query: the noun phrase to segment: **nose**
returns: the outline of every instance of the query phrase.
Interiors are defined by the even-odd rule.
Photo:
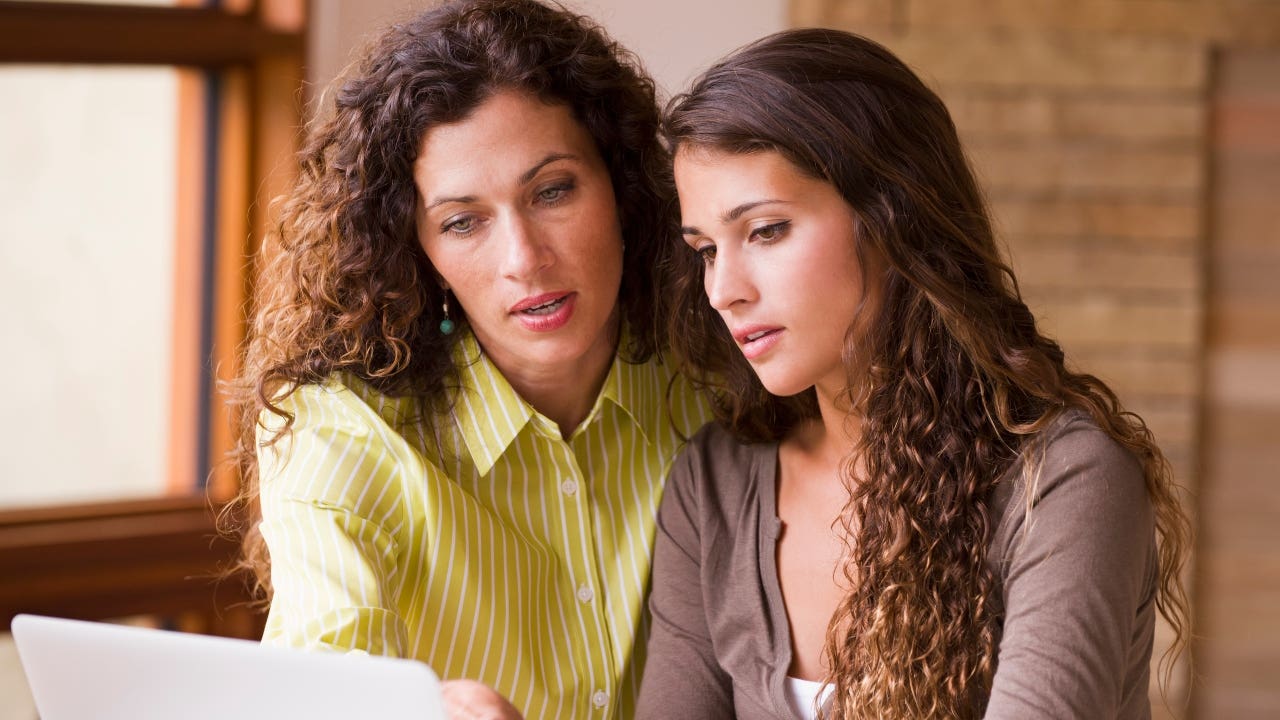
[[[544,235],[535,223],[520,213],[514,212],[507,215],[503,222],[503,240],[505,247],[502,256],[501,270],[503,277],[510,279],[526,279],[554,263],[554,254]]]
[[[723,313],[738,305],[754,301],[758,295],[751,274],[751,269],[737,248],[731,247],[718,249],[716,259],[704,269],[704,287],[710,303],[714,309]]]

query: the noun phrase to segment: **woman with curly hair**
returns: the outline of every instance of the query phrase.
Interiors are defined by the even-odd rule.
[[[641,718],[1120,718],[1149,718],[1148,681],[1156,612],[1164,614],[1185,644],[1188,607],[1178,580],[1190,532],[1167,463],[1142,420],[1122,410],[1114,393],[1095,377],[1068,370],[1061,347],[1040,332],[994,239],[987,209],[943,103],[897,58],[874,42],[833,30],[787,31],[753,43],[712,68],[670,106],[665,129],[672,146],[686,250],[674,296],[671,338],[686,371],[712,394],[720,423],[698,433],[677,460],[660,510],[652,595],[653,629],[639,707]]]
[[[379,37],[336,90],[328,113],[313,124],[301,155],[300,177],[264,254],[237,405],[241,418],[240,461],[249,513],[244,560],[270,598],[265,642],[419,659],[446,679],[446,695],[459,717],[467,703],[505,717],[631,716],[643,661],[644,612],[656,510],[664,478],[683,439],[710,415],[662,361],[664,300],[654,274],[678,233],[652,82],[629,55],[586,18],[530,0],[463,0],[423,13]]]

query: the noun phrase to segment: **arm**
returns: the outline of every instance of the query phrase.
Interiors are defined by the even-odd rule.
[[[699,523],[698,482],[690,449],[686,448],[674,464],[661,504],[657,525],[650,606],[653,620],[636,719],[697,720],[730,719],[734,717],[732,682],[716,660],[704,608],[705,592],[701,575],[702,552]]]
[[[1023,503],[1016,498],[1005,514],[1006,522],[1015,524],[1004,553],[1005,619],[993,689],[985,717],[991,720],[1035,717],[1089,720],[1116,718],[1125,702],[1126,688],[1141,693],[1145,704],[1152,629],[1151,611],[1154,576],[1154,516],[1137,461],[1090,423],[1075,421],[1046,450],[1038,485],[1039,497],[1027,521]]]
[[[358,402],[346,391],[304,385],[281,404],[296,416],[292,431],[275,445],[260,451],[260,477],[263,535],[270,550],[273,597],[263,642],[307,648],[398,656],[403,655],[405,628],[396,610],[390,585],[397,573],[396,537],[386,529],[400,524],[399,465],[386,440],[385,428],[370,423]]]

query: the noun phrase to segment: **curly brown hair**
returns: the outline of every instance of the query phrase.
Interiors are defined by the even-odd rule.
[[[995,671],[1001,624],[998,581],[985,560],[993,529],[988,505],[994,485],[1020,457],[1031,457],[1043,430],[1069,408],[1080,408],[1140,461],[1155,512],[1160,564],[1157,605],[1179,638],[1167,664],[1187,643],[1188,608],[1180,576],[1191,532],[1167,462],[1141,418],[1123,410],[1114,392],[1096,377],[1068,370],[1060,345],[1040,332],[994,237],[988,211],[944,104],[891,52],[871,41],[845,32],[812,29],[781,32],[751,44],[712,68],[669,105],[663,131],[673,147],[709,148],[734,154],[776,150],[807,175],[832,184],[857,214],[857,253],[865,272],[872,258],[880,301],[851,320],[843,351],[849,403],[859,411],[860,440],[841,470],[852,490],[841,516],[846,546],[839,571],[851,587],[828,626],[825,651],[834,692],[831,718],[978,718],[983,714]],[[814,389],[790,398],[769,395],[703,293],[703,262],[687,251],[676,272],[670,339],[684,372],[712,393],[719,419],[746,441],[779,441],[802,420],[819,416]],[[1034,483],[1036,462],[1027,462],[1025,476]]]
[[[299,177],[258,260],[255,300],[240,376],[229,390],[239,432],[236,456],[243,487],[236,506],[244,513],[242,567],[251,572],[263,597],[270,595],[269,560],[259,532],[257,434],[268,412],[284,418],[282,435],[294,420],[278,403],[301,385],[321,382],[338,372],[351,374],[387,395],[420,397],[424,413],[442,411],[457,374],[451,351],[463,333],[440,334],[444,289],[417,239],[414,214],[418,199],[411,171],[425,133],[436,125],[459,122],[496,92],[515,89],[570,108],[594,140],[613,183],[624,244],[620,313],[628,328],[625,359],[641,363],[665,346],[664,298],[656,271],[677,232],[674,195],[666,176],[670,160],[658,133],[659,119],[653,83],[635,58],[588,18],[532,0],[466,0],[446,4],[388,28],[337,84],[332,107],[311,123],[299,160]]]

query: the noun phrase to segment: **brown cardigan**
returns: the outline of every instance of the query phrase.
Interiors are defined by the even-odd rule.
[[[1001,582],[1004,616],[997,670],[985,718],[1016,720],[1035,718],[1146,720],[1150,715],[1148,688],[1158,562],[1154,538],[1154,516],[1137,459],[1102,432],[1083,412],[1070,412],[1048,429],[1036,504],[1028,526],[1021,463],[1016,463],[998,484],[992,502],[992,517],[997,519],[987,560]],[[740,445],[715,424],[697,434],[674,464],[659,514],[651,602],[653,621],[637,716],[641,720],[688,720],[792,718],[783,684],[791,661],[790,631],[777,577],[775,549],[781,526],[776,510],[777,444]]]

